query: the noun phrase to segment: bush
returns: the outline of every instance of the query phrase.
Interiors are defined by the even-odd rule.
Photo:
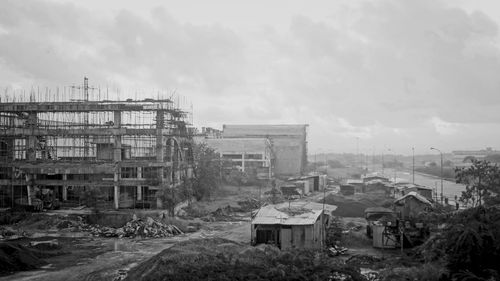
[[[500,259],[500,209],[498,206],[494,207],[488,207],[481,206],[465,210],[450,219],[447,227],[444,232],[445,239],[442,246],[445,250],[447,254],[447,266],[453,276],[475,276],[486,279],[499,276],[498,262]]]
[[[397,281],[406,280],[411,281],[415,280],[424,281],[434,281],[447,280],[447,272],[445,268],[438,264],[430,263],[426,263],[421,266],[415,267],[397,267],[385,270],[380,273],[380,280],[385,281]]]
[[[357,281],[365,280],[358,269],[342,264],[335,259],[331,259],[317,252],[303,250],[281,251],[274,247],[266,245],[255,247],[244,246],[227,240],[215,238],[217,239],[198,239],[184,242],[162,252],[156,256],[133,269],[125,280],[267,280],[344,280]]]
[[[451,278],[458,280],[497,280],[500,276],[500,272],[498,268],[498,260],[500,260],[500,206],[487,207],[480,206],[465,210],[455,214],[446,220],[446,227],[442,230],[428,239],[429,240],[419,247],[422,258],[426,261],[433,261],[444,264],[448,270]]]

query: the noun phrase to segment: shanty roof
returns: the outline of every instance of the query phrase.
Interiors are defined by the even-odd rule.
[[[217,139],[205,139],[207,145],[222,153],[227,152],[234,152],[238,153],[245,152],[262,152],[266,150],[266,148],[270,148],[270,143],[268,139],[264,138],[226,138],[228,139],[222,138]]]
[[[252,224],[270,224],[293,225],[310,225],[314,224],[323,212],[323,204],[312,202],[290,202],[290,208],[288,202],[278,204],[265,206],[259,209],[252,221]],[[332,211],[336,209],[336,206],[325,204],[325,211]]]
[[[229,125],[225,124],[223,127],[223,137],[240,137],[271,136],[300,136],[305,135],[307,125],[243,125]]]
[[[409,197],[413,197],[418,200],[425,204],[432,205],[432,203],[427,199],[421,195],[416,192],[412,191],[413,192],[410,192],[406,195],[402,197],[395,200],[394,203],[397,203],[404,200]]]
[[[319,175],[305,175],[307,176],[294,177],[288,178],[287,181],[295,181],[304,180],[312,178],[317,178],[315,177],[319,178],[321,176]]]
[[[383,181],[388,182],[389,180],[388,178],[380,176],[367,176],[363,178],[363,182],[364,180],[365,182],[377,180],[378,181]]]
[[[416,184],[410,183],[405,184],[397,185],[397,189],[400,190],[402,190],[408,188],[413,188],[429,190],[433,190],[432,188]]]
[[[349,185],[352,184],[362,184],[364,183],[363,180],[353,179],[347,179],[346,183]]]

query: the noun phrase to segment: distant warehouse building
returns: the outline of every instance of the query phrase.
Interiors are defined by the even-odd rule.
[[[268,139],[262,138],[233,138],[229,139],[217,138],[208,138],[203,141],[220,154],[221,158],[230,163],[232,167],[249,174],[254,174],[261,179],[268,179],[273,177],[273,172],[272,168],[273,162],[271,149],[271,145]]]
[[[470,164],[473,159],[476,160],[484,160],[486,157],[500,154],[500,151],[494,149],[490,147],[485,148],[487,149],[477,150],[466,150],[452,151],[452,158],[455,165],[458,166],[466,165],[467,163]]]
[[[223,125],[223,131],[222,135],[223,139],[241,138],[250,139],[269,139],[275,161],[274,166],[274,175],[283,177],[300,175],[304,173],[307,163],[307,129],[308,125],[303,124],[297,125]]]

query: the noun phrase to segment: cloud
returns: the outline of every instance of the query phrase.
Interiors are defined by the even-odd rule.
[[[84,74],[97,78],[100,83],[109,83],[112,79],[142,80],[144,85],[149,83],[158,87],[197,89],[214,93],[220,92],[234,84],[243,81],[242,74],[236,66],[245,64],[242,45],[238,37],[233,31],[217,25],[205,26],[195,26],[178,22],[163,8],[153,8],[148,20],[128,10],[121,10],[113,18],[103,18],[92,14],[92,11],[74,5],[39,1],[4,1],[0,14],[0,41],[0,57],[9,68],[20,76],[53,83],[72,83],[81,79]]]
[[[96,9],[75,4],[32,0],[22,1],[5,0],[0,5],[0,86],[67,85],[79,82],[84,75],[89,75],[93,84],[120,89],[124,99],[128,88],[164,89],[186,95],[194,104],[196,125],[231,123],[310,123],[311,146],[335,149],[351,149],[353,138],[359,137],[368,145],[381,147],[395,141],[402,149],[409,144],[427,146],[429,141],[456,147],[469,145],[468,133],[500,137],[491,131],[499,131],[500,111],[500,57],[498,37],[498,23],[481,11],[465,10],[449,1],[420,0],[345,1],[331,8],[324,2],[327,18],[309,14],[309,9],[299,10],[291,17],[281,15],[276,7],[276,26],[265,25],[243,30],[232,16],[223,17],[234,21],[222,21],[216,16],[209,24],[193,23],[181,19],[167,7],[149,6],[147,13],[135,11],[134,7],[117,7],[107,13],[96,13]],[[205,6],[204,18],[221,13],[218,7]],[[478,128],[491,130],[482,133]]]

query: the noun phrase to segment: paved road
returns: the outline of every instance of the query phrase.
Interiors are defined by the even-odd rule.
[[[456,183],[452,181],[443,180],[443,191],[444,197],[449,198],[451,203],[454,199],[455,195],[459,198],[461,195],[462,191],[465,191],[465,185]],[[426,186],[432,188],[437,188],[438,196],[441,192],[441,181],[439,177],[434,177],[434,176],[415,173],[415,183],[421,185]],[[412,181],[412,175],[410,172],[396,171],[396,176],[399,180],[403,179],[404,180],[411,183]],[[387,176],[394,177],[394,171],[390,169],[385,169],[385,175]]]

